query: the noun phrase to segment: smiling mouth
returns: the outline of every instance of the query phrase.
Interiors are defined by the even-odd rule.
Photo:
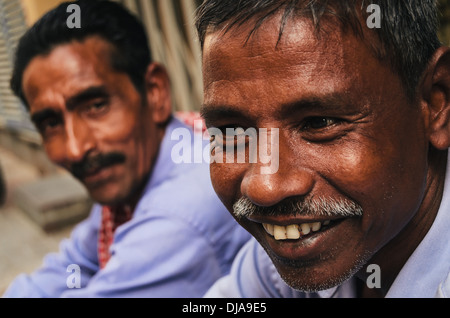
[[[278,241],[285,240],[297,240],[305,238],[317,233],[324,231],[342,221],[342,219],[338,220],[327,220],[320,222],[319,221],[310,223],[292,224],[284,226],[265,223],[261,223],[267,234],[268,234],[276,240]]]

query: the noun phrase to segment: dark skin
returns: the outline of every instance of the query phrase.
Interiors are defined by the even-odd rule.
[[[269,207],[291,197],[349,199],[364,208],[362,217],[341,218],[327,229],[298,240],[276,240],[264,230],[262,224],[287,225],[326,221],[326,217],[305,217],[299,212],[294,216],[259,216],[236,220],[263,245],[285,282],[297,289],[310,291],[331,288],[354,274],[362,280],[361,297],[384,296],[405,262],[426,234],[436,216],[441,199],[446,167],[447,149],[450,145],[449,113],[450,81],[448,48],[441,48],[436,52],[417,89],[417,98],[414,103],[407,97],[400,78],[389,66],[380,62],[360,39],[335,27],[318,39],[309,20],[294,19],[287,24],[281,41],[277,45],[280,14],[265,21],[249,41],[244,44],[255,21],[246,21],[238,30],[235,26],[226,33],[222,30],[210,30],[206,37],[203,52],[204,98],[203,112],[208,127],[279,128],[279,170],[272,174],[261,174],[262,163],[250,164],[215,163],[211,164],[211,178],[216,192],[232,214],[234,202],[244,196],[257,205]],[[365,284],[368,274],[365,269],[368,264],[378,264],[381,269],[381,289],[369,290]]]
[[[125,204],[134,209],[149,176],[165,131],[165,125],[171,113],[170,89],[168,77],[164,69],[158,64],[149,64],[145,79],[145,93],[139,93],[127,74],[113,69],[108,57],[111,56],[112,45],[100,37],[92,36],[81,42],[72,42],[57,46],[49,54],[35,57],[26,68],[22,83],[25,96],[30,109],[31,117],[41,134],[46,152],[53,162],[69,170],[84,160],[103,154],[116,153],[116,158],[107,164],[98,166],[92,165],[77,176],[86,187],[93,199],[102,204],[110,205]]]

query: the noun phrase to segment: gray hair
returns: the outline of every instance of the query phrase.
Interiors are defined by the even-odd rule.
[[[361,206],[355,202],[348,199],[344,199],[322,198],[323,197],[315,198],[291,197],[280,202],[273,206],[267,207],[255,205],[251,200],[246,197],[241,197],[233,206],[233,213],[236,218],[239,219],[258,216],[300,216],[323,217],[357,217],[363,215],[363,210]]]

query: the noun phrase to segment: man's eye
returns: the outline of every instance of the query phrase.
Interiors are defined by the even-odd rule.
[[[302,127],[303,130],[313,129],[314,130],[323,129],[333,125],[338,124],[342,121],[336,118],[326,117],[310,117],[305,120]]]
[[[86,111],[90,114],[97,114],[101,113],[106,110],[107,104],[107,102],[105,101],[98,101],[90,104],[86,107]]]
[[[61,125],[61,120],[60,120],[57,118],[49,118],[44,120],[38,124],[38,129],[41,133],[43,135],[47,135],[49,134],[56,129]]]
[[[223,138],[223,142],[226,143],[240,143],[245,142],[248,136],[246,133],[248,133],[241,127],[236,127],[226,127],[218,128],[221,130]]]
[[[250,139],[256,138],[256,133],[251,129],[245,130],[241,127],[235,126],[223,126],[221,127],[217,127],[213,134],[210,138],[211,146],[214,147],[218,146],[222,147],[226,145],[227,147],[231,146],[238,147],[244,146],[248,143]]]

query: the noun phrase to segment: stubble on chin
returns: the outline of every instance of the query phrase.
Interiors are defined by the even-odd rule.
[[[333,266],[337,261],[332,253],[326,256],[322,254],[319,259],[305,261],[301,260],[292,260],[280,258],[269,251],[265,249],[275,266],[283,281],[292,288],[300,292],[313,293],[333,288],[341,285],[351,278],[367,264],[371,257],[371,253],[367,251],[363,254],[356,255],[354,262],[344,270],[338,270],[337,266]],[[327,262],[331,264],[324,270],[318,268],[322,265]],[[282,266],[284,270],[281,270],[276,266]]]

